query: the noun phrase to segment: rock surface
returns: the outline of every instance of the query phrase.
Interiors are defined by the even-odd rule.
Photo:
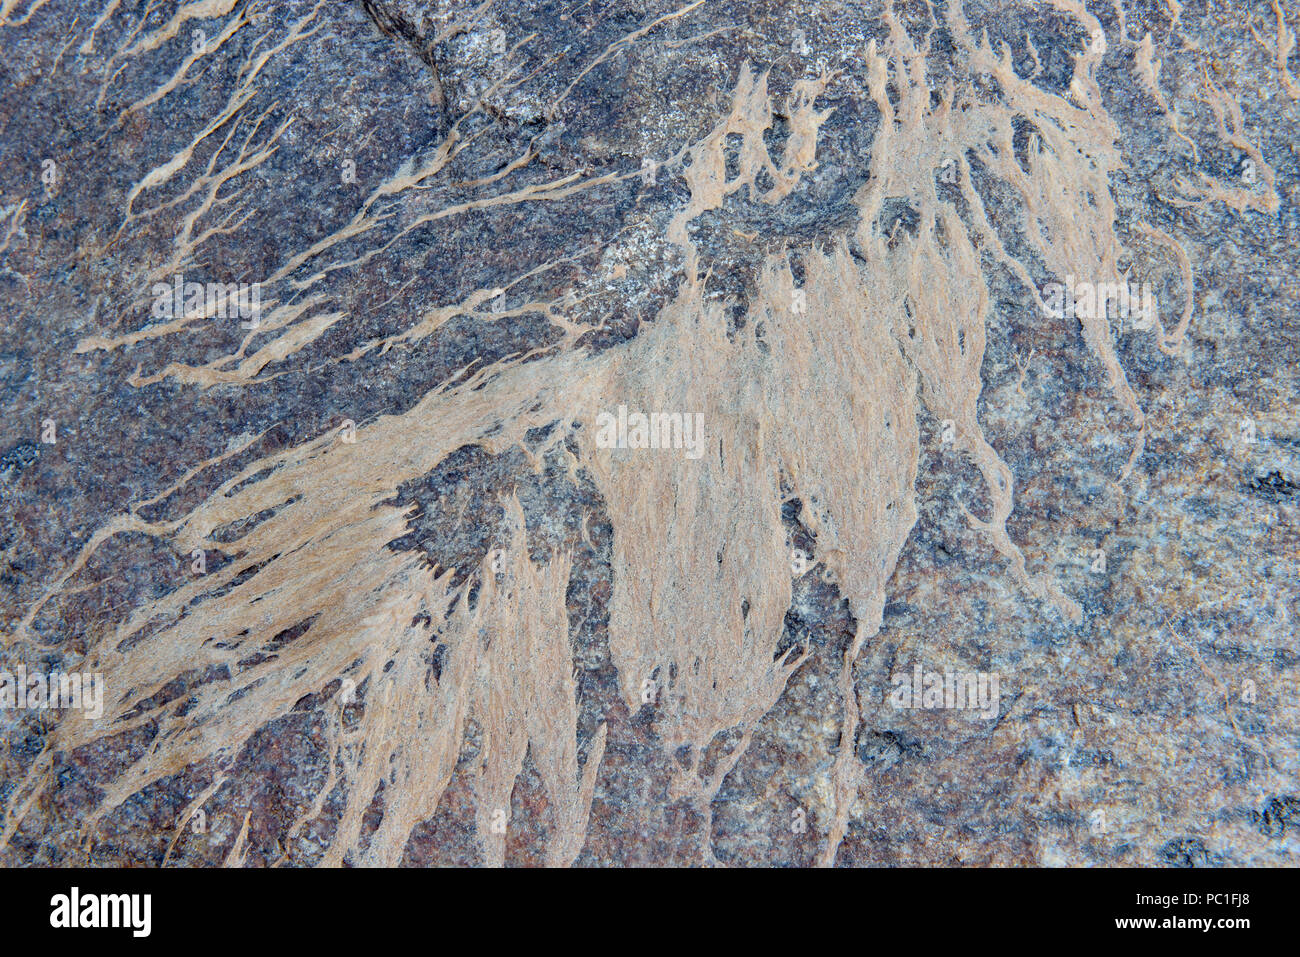
[[[1300,844],[1300,424],[1299,10],[1286,2],[1004,2],[308,0],[174,2],[7,0],[0,15],[0,377],[5,413],[0,440],[0,864],[13,865],[1295,865]],[[102,676],[102,707],[47,707],[13,692],[18,675]],[[978,707],[924,697],[927,673],[971,677]],[[674,413],[664,448],[637,448],[635,414]],[[1099,283],[1146,293],[1154,311],[1088,303]]]

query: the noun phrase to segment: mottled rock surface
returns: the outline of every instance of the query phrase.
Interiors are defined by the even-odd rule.
[[[0,502],[0,672],[102,674],[103,709],[0,706],[0,863],[146,865],[1295,865],[1300,844],[1300,373],[1300,12],[1292,2],[857,2],[444,0],[6,1],[0,12]],[[703,416],[701,448],[604,448],[598,415],[620,407]],[[1159,315],[1050,315],[1051,285],[1124,282],[1153,295]],[[998,679],[986,708],[896,707],[898,681],[920,670]],[[177,278],[206,285],[202,304],[169,298]],[[233,304],[213,284],[250,284]]]

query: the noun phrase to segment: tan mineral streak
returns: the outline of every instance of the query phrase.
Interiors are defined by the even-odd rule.
[[[255,377],[270,363],[280,361],[292,355],[326,332],[329,328],[348,315],[342,311],[319,314],[293,326],[288,332],[273,339],[252,355],[242,359],[234,369],[221,368],[233,360],[241,357],[244,346],[233,356],[228,356],[202,367],[196,367],[178,363],[170,363],[159,373],[147,376],[133,375],[128,381],[132,386],[143,387],[170,377],[181,383],[209,387],[219,384],[247,384],[257,381]],[[314,303],[304,302],[295,311],[300,312]],[[251,335],[244,340],[245,345],[252,339]]]
[[[191,141],[190,145],[175,154],[169,162],[153,169],[134,186],[128,195],[126,206],[129,223],[132,205],[136,197],[146,189],[157,188],[165,183],[188,163],[200,143],[242,110],[257,91],[254,82],[272,57],[293,44],[312,35],[320,28],[321,23],[308,32],[306,25],[315,18],[321,7],[319,2],[311,11],[293,23],[286,36],[281,42],[257,55],[250,53],[239,71],[240,83],[229,99],[225,108]],[[236,4],[231,0],[201,0],[183,7],[175,16],[171,24],[160,33],[172,28],[179,29],[179,24],[191,16],[219,16],[229,12]],[[126,52],[131,55],[154,48],[147,39]],[[215,12],[205,12],[210,5]],[[158,42],[171,38],[174,32]]]
[[[164,98],[185,83],[189,69],[199,60],[210,53],[214,53],[242,27],[249,22],[247,7],[229,21],[216,38],[205,43],[183,60],[167,82],[161,85],[148,95],[125,108],[123,114],[138,112]]]
[[[571,563],[569,554],[552,554],[546,564],[538,568],[529,558],[522,508],[514,494],[505,504],[510,543],[501,556],[500,573],[492,572],[490,560],[482,571],[482,585],[469,647],[464,650],[478,663],[471,715],[482,729],[483,751],[479,759],[476,789],[480,796],[480,834],[484,836],[488,864],[503,864],[505,833],[494,833],[492,815],[510,808],[510,792],[522,768],[525,750],[530,753],[550,800],[556,827],[546,851],[547,866],[568,866],[582,849],[597,770],[604,750],[606,726],[602,724],[593,739],[585,767],[579,767],[577,734],[578,714],[576,682],[568,636],[568,616],[565,601]]]
[[[32,4],[21,18],[14,20],[8,18],[22,0],[5,0],[0,9],[0,26],[23,26],[43,7],[47,4],[50,0],[33,0]]]
[[[728,342],[722,306],[702,303],[697,285],[688,284],[679,299],[642,335],[644,345],[621,359],[594,409],[670,410],[703,415],[703,456],[691,460],[680,450],[584,449],[614,524],[613,591],[610,606],[610,647],[630,711],[652,702],[666,750],[692,746],[692,764],[720,732],[758,719],[772,706],[797,662],[790,653],[773,661],[791,591],[789,552],[781,523],[777,465],[769,450],[770,418],[761,388],[753,333],[736,343]],[[698,782],[678,784],[691,791]]]
[[[1240,102],[1212,80],[1208,69],[1202,64],[1202,88],[1205,95],[1200,100],[1212,109],[1219,136],[1223,141],[1246,155],[1245,163],[1253,164],[1253,174],[1261,178],[1266,191],[1261,193],[1245,175],[1246,168],[1243,164],[1242,179],[1246,186],[1226,185],[1220,179],[1201,172],[1197,173],[1198,183],[1193,183],[1181,175],[1176,178],[1180,187],[1194,199],[1188,200],[1169,198],[1171,203],[1182,206],[1221,202],[1238,212],[1254,211],[1273,216],[1279,211],[1281,201],[1276,189],[1276,172],[1265,160],[1259,148],[1247,138]]]
[[[1290,55],[1296,47],[1297,40],[1295,31],[1290,28],[1284,16],[1280,0],[1271,0],[1271,5],[1275,20],[1275,37],[1271,43],[1259,34],[1253,22],[1250,26],[1251,33],[1258,42],[1273,53],[1279,80],[1286,95],[1292,99],[1300,99],[1300,87],[1287,66]]]
[[[95,34],[102,25],[108,21],[120,6],[121,0],[110,0],[99,14],[91,28],[86,39],[79,48],[79,54],[83,56],[95,53],[94,40]]]
[[[1137,45],[1135,53],[1135,69],[1140,81],[1164,114],[1168,117],[1171,127],[1175,134],[1191,148],[1194,161],[1199,159],[1199,150],[1194,142],[1181,130],[1181,119],[1177,111],[1170,107],[1159,85],[1159,75],[1162,61],[1154,58],[1155,47],[1152,36],[1149,31]]]
[[[765,321],[773,356],[767,397],[781,465],[804,508],[805,522],[816,537],[816,556],[833,573],[859,625],[841,666],[840,691],[844,709],[833,775],[834,815],[820,863],[832,863],[862,776],[853,748],[860,714],[852,672],[864,642],[880,630],[888,581],[917,516],[914,489],[919,451],[916,411],[916,376],[897,347],[893,325],[901,299],[886,282],[870,288],[844,246],[827,252],[805,256],[803,290],[813,322],[789,309],[795,283],[786,265],[768,261],[761,281],[763,312],[754,320]]]
[[[406,515],[382,504],[402,482],[426,473],[455,448],[475,442],[503,450],[519,442],[527,429],[552,422],[564,414],[556,402],[557,382],[580,389],[584,377],[569,358],[502,364],[427,397],[403,417],[385,417],[358,431],[356,443],[340,443],[333,434],[255,463],[222,485],[199,507],[177,522],[149,524],[128,513],[99,531],[78,560],[80,566],[107,537],[130,529],[173,538],[184,553],[196,548],[229,553],[238,560],[141,609],[90,653],[86,666],[105,673],[109,693],[102,722],[63,722],[54,730],[50,744],[10,800],[2,843],[6,843],[41,788],[52,755],[157,719],[161,728],[146,754],[106,787],[101,805],[85,822],[90,833],[105,814],[142,788],[205,757],[238,749],[258,727],[287,713],[297,701],[347,674],[359,685],[402,648],[424,642],[409,626],[421,607],[438,605],[444,577],[433,579],[412,554],[392,552],[384,546],[405,533]],[[209,665],[227,665],[232,679],[200,686],[186,715],[175,712],[178,701],[153,707],[146,702],[176,676]],[[237,517],[269,510],[274,513],[233,543],[219,543],[208,536]],[[284,648],[268,650],[272,637],[311,618],[307,632]],[[231,588],[236,575],[254,567],[257,573]],[[500,423],[504,427],[491,439],[485,435]]]
[[[133,56],[155,49],[178,34],[185,23],[192,19],[209,19],[224,16],[229,13],[239,4],[240,0],[195,0],[181,6],[166,24],[138,41],[125,51],[127,55]]]
[[[555,110],[568,96],[580,81],[592,70],[615,54],[629,47],[662,24],[686,15],[703,4],[705,0],[696,0],[670,13],[659,17],[612,43],[582,70],[578,72],[562,93],[551,105],[551,111]]]
[[[1180,276],[1184,291],[1184,304],[1179,320],[1172,331],[1166,331],[1157,316],[1156,334],[1158,347],[1166,354],[1173,354],[1182,343],[1190,324],[1195,305],[1193,272],[1187,252],[1168,232],[1144,222],[1139,222],[1134,225],[1135,231],[1166,249],[1174,257]]]

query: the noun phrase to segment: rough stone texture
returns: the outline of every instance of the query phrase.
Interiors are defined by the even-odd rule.
[[[951,3],[373,0],[170,3],[20,0],[0,13],[0,379],[5,411],[0,439],[0,669],[103,671],[106,714],[0,709],[0,864],[680,865],[1294,865],[1300,842],[1300,584],[1300,354],[1299,9],[1279,2],[964,3],[965,35],[953,26]],[[1168,331],[1191,300],[1186,335],[1159,336],[1113,320],[1104,336],[1146,419],[1144,436],[1079,320],[1049,318],[988,236],[975,237],[977,269],[956,279],[989,297],[975,409],[984,436],[1015,478],[1008,531],[1033,581],[965,517],[993,508],[978,461],[950,440],[923,381],[917,398],[916,518],[885,587],[878,631],[849,579],[866,558],[827,546],[850,523],[830,505],[801,500],[782,459],[779,507],[763,514],[809,562],[794,569],[783,631],[766,635],[774,670],[798,663],[768,706],[757,678],[720,703],[747,717],[685,745],[669,741],[667,711],[631,695],[650,675],[626,673],[610,621],[621,574],[663,589],[668,605],[745,617],[761,594],[682,578],[670,567],[697,539],[669,494],[658,512],[619,513],[590,440],[598,380],[676,389],[685,369],[707,369],[738,395],[773,333],[765,265],[781,261],[801,287],[829,249],[857,264],[863,302],[893,302],[880,255],[923,245],[924,216],[895,194],[866,221],[871,184],[920,160],[882,152],[883,104],[905,99],[898,64],[916,61],[927,108],[953,88],[977,115],[1006,107],[1009,81],[974,62],[983,37],[1056,117],[1077,108],[1113,124],[1117,162],[1106,173],[1122,270],[1154,287]],[[700,145],[733,108],[747,68],[765,77],[774,116],[758,132],[777,166],[711,204],[699,204]],[[197,282],[261,282],[263,330],[205,317],[162,333],[151,286],[178,272]],[[891,707],[891,677],[917,666],[998,674],[998,715]],[[964,166],[1007,253],[1039,287],[1061,276],[1025,229],[1025,198],[972,149]],[[519,581],[560,571],[569,665],[544,671],[522,637],[545,609],[491,585],[502,548]],[[637,356],[656,329],[702,351],[689,317],[716,308],[737,359],[639,372]],[[783,167],[777,158],[801,131],[796,84],[816,81],[815,163]],[[825,461],[849,499],[868,497],[888,462]],[[618,549],[663,520],[679,535],[653,559],[628,566]],[[936,202],[970,222],[969,198],[934,165]],[[1029,169],[1034,118],[1015,113],[1014,163]],[[258,678],[239,722],[219,723],[244,673]],[[888,87],[873,96],[871,58],[892,49]],[[283,492],[262,511],[239,511],[245,488]],[[747,172],[735,132],[726,137],[728,179]],[[517,768],[500,755],[524,728],[533,737]],[[536,366],[536,407],[508,390]],[[352,428],[369,461],[340,467]],[[563,698],[573,723],[534,727]],[[774,202],[759,195],[789,169],[796,181]],[[492,794],[504,795],[506,834],[492,832]],[[1078,603],[1073,622],[1038,581]],[[249,544],[262,528],[303,539]],[[927,114],[917,141],[942,153]],[[856,721],[840,680],[847,652]],[[912,367],[899,309],[890,320]],[[662,622],[641,620],[646,648]],[[795,321],[829,324],[814,306]]]

